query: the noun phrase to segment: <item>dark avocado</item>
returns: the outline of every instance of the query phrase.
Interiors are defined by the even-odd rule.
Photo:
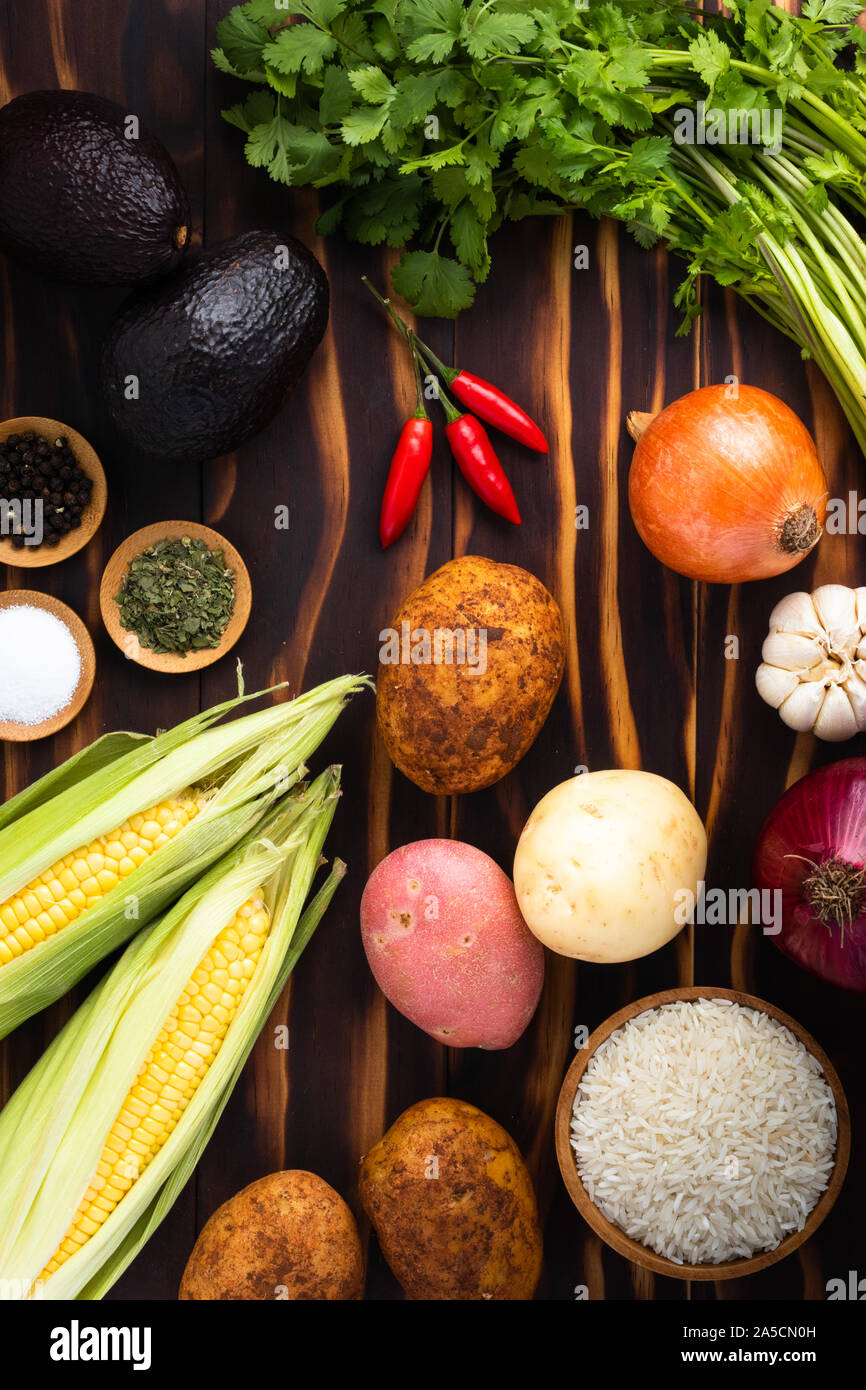
[[[304,371],[328,324],[329,290],[326,274],[312,253],[296,239],[255,230],[228,241],[186,263],[165,281],[134,293],[115,319],[103,351],[102,378],[108,408],[123,438],[142,453],[176,461],[201,462],[230,452],[268,424]]]
[[[161,141],[139,126],[136,139],[133,115],[119,105],[94,95],[75,91],[41,91],[19,96],[0,110],[0,243],[10,254],[52,279],[103,285],[130,284],[168,272],[179,262],[190,237],[190,210],[177,170]]]

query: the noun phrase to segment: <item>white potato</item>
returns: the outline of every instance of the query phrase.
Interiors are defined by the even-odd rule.
[[[555,787],[538,803],[524,827],[515,855],[513,880],[521,912],[536,937],[558,954],[595,962],[610,963],[637,959],[660,948],[680,931],[693,904],[706,867],[707,842],[704,827],[691,802],[673,782],[644,771],[612,770],[582,774]]]

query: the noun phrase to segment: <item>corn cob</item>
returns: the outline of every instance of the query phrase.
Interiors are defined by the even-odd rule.
[[[100,1298],[110,1288],[165,1215],[187,1181],[214,1128],[261,1027],[271,1011],[294,964],[328,904],[344,868],[338,862],[312,902],[304,909],[335,807],[339,778],[334,768],[308,788],[296,787],[148,932],[140,933],[42,1056],[0,1115],[0,1298]]]
[[[211,728],[245,699],[242,695],[152,739],[120,734],[108,735],[0,808],[0,1037],[57,998],[105,956],[149,922],[254,827],[276,801],[304,775],[304,764],[334,723],[346,699],[365,683],[350,675],[325,684],[300,697]]]
[[[46,1279],[97,1231],[169,1137],[219,1049],[259,959],[269,929],[270,915],[259,890],[239,911],[233,921],[217,936],[211,949],[200,963],[159,1033],[107,1139],[94,1178],[81,1203],[72,1226],[40,1277]]]
[[[206,804],[206,796],[192,789],[128,819],[114,831],[67,855],[26,886],[21,893],[0,906],[0,967],[65,927],[99,902],[165,844],[186,827]]]

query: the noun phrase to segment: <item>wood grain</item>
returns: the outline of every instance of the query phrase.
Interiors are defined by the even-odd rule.
[[[388,1007],[371,978],[359,939],[358,906],[366,877],[385,852],[412,839],[449,834],[479,846],[510,872],[516,838],[535,801],[579,767],[641,766],[677,781],[711,821],[710,884],[748,886],[751,849],[761,821],[787,783],[828,752],[790,734],[752,690],[753,672],[769,611],[791,579],[735,591],[700,587],[660,569],[638,539],[627,508],[628,409],[655,410],[695,386],[734,373],[781,395],[814,430],[836,490],[858,485],[862,464],[830,393],[794,350],[731,296],[708,290],[706,315],[691,338],[676,338],[671,296],[680,267],[661,250],[642,253],[622,230],[580,216],[529,220],[496,234],[492,275],[457,326],[428,321],[422,331],[436,352],[500,384],[542,421],[552,443],[548,459],[497,438],[525,519],[518,530],[484,512],[453,469],[440,425],[431,472],[416,519],[397,545],[383,555],[376,540],[378,508],[390,455],[412,399],[411,370],[399,340],[360,282],[365,272],[384,290],[393,255],[314,236],[315,198],[278,187],[243,160],[242,137],[218,115],[247,91],[212,68],[207,55],[227,0],[8,0],[0,9],[0,100],[34,88],[68,85],[100,92],[134,110],[170,147],[191,197],[194,243],[207,245],[256,226],[302,237],[324,261],[332,285],[332,315],[327,337],[285,411],[232,457],[182,472],[134,457],[115,437],[100,406],[96,367],[99,341],[122,294],[52,285],[0,257],[0,419],[35,412],[68,421],[93,442],[107,470],[110,500],[104,526],[85,552],[41,574],[42,586],[83,615],[94,637],[101,678],[80,719],[44,745],[0,748],[3,793],[8,796],[108,728],[162,728],[234,692],[233,662],[174,678],[127,663],[102,630],[98,608],[99,577],[111,552],[137,528],[177,515],[219,527],[248,562],[254,596],[251,620],[237,647],[249,690],[286,678],[294,690],[348,670],[376,671],[379,635],[411,587],[454,555],[475,552],[526,566],[553,591],[565,615],[569,644],[568,672],[545,728],[523,762],[498,787],[455,800],[427,797],[392,768],[377,737],[372,696],[359,697],[345,713],[316,763],[341,762],[344,792],[328,845],[349,863],[349,873],[259,1041],[194,1179],[147,1248],[112,1292],[113,1299],[173,1298],[196,1234],[216,1206],[253,1179],[282,1166],[319,1172],[356,1206],[357,1161],[405,1107],[428,1096],[449,1092],[479,1105],[513,1133],[531,1164],[547,1232],[541,1298],[686,1299],[691,1286],[636,1267],[604,1245],[573,1208],[556,1169],[553,1114],[578,1027],[592,1028],[634,998],[695,982],[736,986],[767,998],[804,1023],[832,1056],[857,1116],[865,1103],[857,1007],[794,970],[767,938],[735,928],[694,928],[651,957],[620,968],[582,965],[549,955],[543,1000],[527,1034],[507,1053],[448,1052]],[[866,1198],[866,1173],[857,1159],[831,1216],[796,1256],[734,1285],[739,1297],[822,1298],[826,1279],[856,1267]],[[8,1095],[93,982],[87,982],[0,1046],[0,1089]],[[860,539],[828,537],[796,574],[796,586],[827,578],[858,583]],[[364,1228],[370,1254],[368,1298],[402,1296]],[[732,1296],[732,1285],[695,1284],[694,1297]],[[739,636],[740,660],[724,661],[724,637]],[[575,269],[574,246],[589,247],[589,270]],[[279,1025],[288,1027],[288,1051],[274,1047]],[[280,507],[288,507],[289,529],[274,525]],[[22,584],[21,572],[6,571],[6,587]],[[587,528],[577,527],[576,507],[587,507]]]

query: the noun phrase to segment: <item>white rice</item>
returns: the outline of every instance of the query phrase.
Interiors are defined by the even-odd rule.
[[[776,1248],[786,1236],[801,1229],[827,1183],[833,1167],[837,1133],[835,1101],[817,1060],[790,1030],[765,1013],[719,998],[676,1002],[642,1013],[614,1032],[591,1058],[576,1092],[571,1130],[578,1171],[588,1195],[605,1217],[629,1236],[676,1263],[720,1263]]]

